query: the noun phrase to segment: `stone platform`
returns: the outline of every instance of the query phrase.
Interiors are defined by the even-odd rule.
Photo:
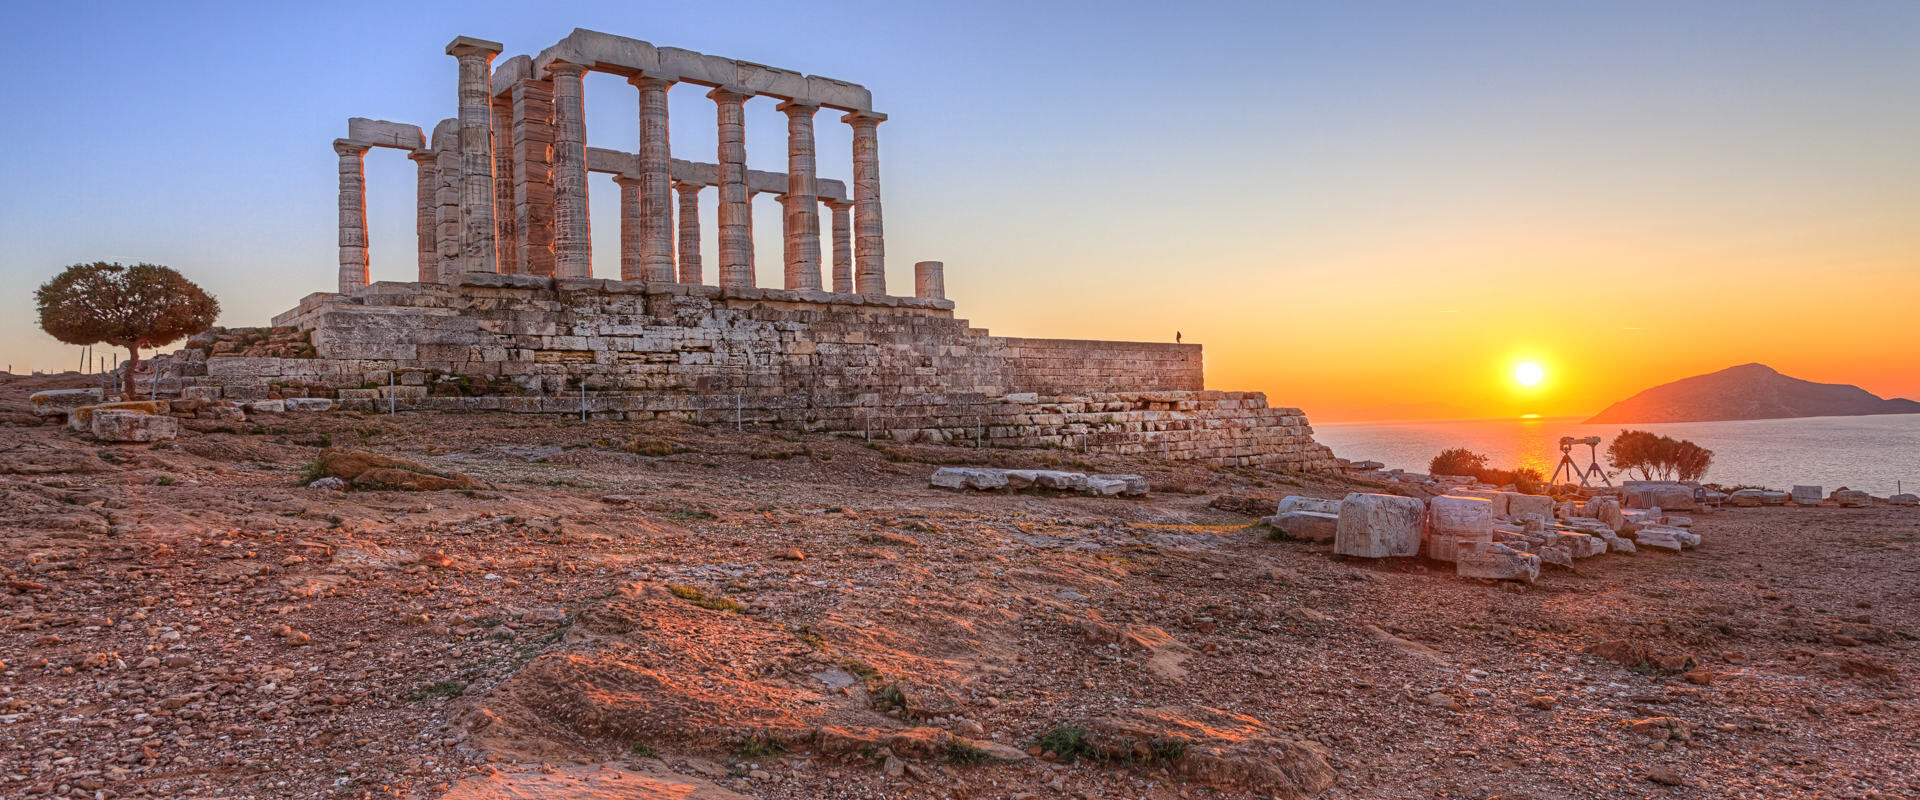
[[[349,293],[316,293],[275,319],[274,352],[304,357],[266,357],[214,351],[214,337],[201,337],[165,362],[163,392],[217,389],[227,399],[311,396],[336,398],[346,410],[492,411],[579,414],[706,424],[740,424],[856,434],[876,439],[1044,447],[1311,471],[1331,469],[1334,461],[1298,409],[1270,408],[1260,393],[1204,391],[1200,345],[998,337],[954,317],[952,302],[941,299],[472,273],[453,283],[377,283]]]

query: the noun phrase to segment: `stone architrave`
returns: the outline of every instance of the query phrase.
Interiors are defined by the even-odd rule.
[[[622,281],[643,281],[649,280],[643,267],[644,229],[642,206],[642,179],[636,176],[622,174],[614,176],[614,181],[620,188],[620,273]]]
[[[683,284],[701,284],[703,280],[702,274],[701,239],[699,216],[699,194],[703,185],[677,181],[672,184],[678,196],[678,258],[679,282]]]
[[[915,297],[931,299],[945,299],[943,261],[923,261],[915,263]]]
[[[667,93],[674,81],[651,77],[636,77],[629,80],[639,91],[638,211],[640,223],[640,277],[627,279],[664,283],[675,282],[673,211],[674,202],[670,176],[670,144]]]
[[[1494,521],[1493,502],[1487,499],[1452,496],[1438,496],[1429,501],[1430,527],[1428,538],[1428,556],[1437,560],[1456,561],[1457,543],[1461,540],[1491,542]]]
[[[493,212],[496,232],[495,243],[496,270],[504,274],[514,274],[520,272],[517,220],[515,205],[515,174],[513,160],[513,109],[510,97],[498,94],[489,100],[492,112],[493,196]]]
[[[437,156],[430,150],[418,150],[408,154],[408,158],[416,163],[417,177],[417,191],[416,226],[418,264],[417,269],[418,281],[424,283],[436,282],[438,273],[437,214]]]
[[[447,45],[446,53],[458,59],[458,139],[461,203],[460,272],[497,272],[495,251],[496,231],[494,217],[494,162],[492,139],[491,61],[503,48],[502,44],[461,36]]]
[[[553,87],[554,127],[555,140],[552,151],[552,178],[554,197],[554,276],[564,278],[591,278],[591,256],[583,76],[585,66],[555,60],[548,67]]]
[[[368,240],[365,200],[364,156],[371,146],[367,143],[337,138],[332,145],[339,158],[339,226],[338,237],[339,259],[338,292],[347,293],[366,286],[370,280]]]
[[[551,154],[555,140],[553,90],[552,82],[524,79],[514,83],[510,90],[512,110],[513,188],[515,226],[518,236],[515,273],[548,276],[554,275],[553,214],[555,205],[552,179]]]
[[[749,288],[754,286],[750,198],[747,175],[744,127],[744,103],[750,94],[739,91],[723,88],[712,90],[707,96],[715,101],[718,133],[717,170],[718,210],[718,284],[725,288]]]
[[[1817,506],[1822,503],[1824,495],[1823,487],[1815,485],[1796,485],[1791,488],[1790,494],[1792,501],[1795,505],[1808,506]]]
[[[782,197],[783,211],[783,257],[785,288],[789,290],[817,290],[821,288],[821,257],[814,127],[814,117],[820,106],[788,101],[776,106],[788,117],[788,165],[786,194]]]
[[[1419,555],[1426,514],[1426,504],[1419,499],[1399,496],[1359,493],[1349,493],[1342,502],[1334,543],[1334,553],[1366,558],[1409,557]]]
[[[850,219],[850,214],[853,204],[845,200],[827,199],[823,201],[831,213],[832,261],[832,291],[836,293],[851,293],[855,291]]]
[[[884,114],[868,111],[850,112],[841,118],[853,128],[852,150],[854,218],[853,229],[855,248],[855,283],[857,292],[866,295],[886,295],[884,231],[877,136],[877,125],[886,118]]]

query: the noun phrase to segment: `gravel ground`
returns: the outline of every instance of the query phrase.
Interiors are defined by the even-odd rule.
[[[1316,796],[1327,798],[1920,797],[1914,638],[1920,634],[1920,512],[1907,508],[1734,509],[1695,518],[1700,550],[1592,558],[1528,586],[1460,580],[1436,562],[1340,560],[1316,544],[1268,541],[1228,497],[1340,496],[1352,486],[1303,476],[1109,460],[1048,451],[990,453],[999,464],[1147,473],[1156,491],[1144,500],[947,492],[924,486],[935,462],[983,458],[959,447],[880,447],[820,436],[492,415],[287,415],[155,446],[101,446],[24,415],[24,395],[56,381],[0,376],[0,797],[494,797],[513,780],[544,780],[542,796],[828,798],[938,797],[1129,798]],[[327,446],[363,448],[474,477],[487,487],[472,491],[342,493],[292,485]],[[1094,730],[1142,709],[1193,748],[1115,759],[1062,746],[1061,731]],[[1330,768],[1331,786],[1296,792],[1287,780],[1310,781],[1316,758]]]

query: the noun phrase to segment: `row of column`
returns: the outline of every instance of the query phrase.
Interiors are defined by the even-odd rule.
[[[490,64],[502,45],[461,36],[446,47],[458,61],[459,112],[448,142],[436,134],[431,150],[412,153],[418,172],[417,228],[421,282],[445,282],[464,272],[520,272],[568,277],[591,277],[583,66],[555,60],[549,67],[550,80],[522,79],[496,100]],[[671,181],[667,94],[674,81],[640,75],[629,80],[640,91],[638,175],[622,177],[622,280],[699,283],[702,276],[697,185]],[[881,113],[855,111],[840,118],[853,128],[852,201],[825,200],[832,214],[832,292],[885,295],[884,242],[877,136]],[[716,104],[718,221],[717,280],[722,287],[751,287],[754,283],[750,198],[745,152],[744,107],[752,92],[721,87],[707,93]],[[822,290],[822,252],[813,119],[820,106],[786,100],[777,107],[788,119],[788,185],[782,201],[784,288]],[[336,140],[339,159],[340,291],[364,287],[369,281],[363,159],[369,143]],[[676,190],[680,222],[673,224]]]
[[[671,80],[643,76],[629,79],[640,92],[639,172],[630,188],[638,206],[622,215],[637,224],[631,238],[623,231],[623,280],[674,281],[676,233],[680,252],[678,279],[694,283],[702,266],[698,253],[697,200],[682,186],[678,203],[682,223],[674,227],[667,102]],[[553,184],[555,274],[568,278],[590,275],[584,96],[585,67],[556,60],[548,68],[553,86],[554,108]],[[716,105],[717,157],[717,281],[723,287],[751,287],[754,281],[750,199],[745,152],[744,104],[753,94],[736,88],[718,88],[707,93]],[[853,126],[854,179],[851,230],[843,234],[837,223],[833,235],[850,240],[847,249],[835,248],[834,290],[885,295],[883,214],[880,198],[877,126],[885,117],[874,112],[852,112],[841,118]],[[778,106],[788,119],[788,188],[783,201],[783,259],[786,289],[823,289],[813,117],[821,107],[787,100]],[[833,208],[837,221],[846,209]]]

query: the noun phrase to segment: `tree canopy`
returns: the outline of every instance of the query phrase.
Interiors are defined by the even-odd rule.
[[[41,329],[60,341],[77,345],[103,343],[125,347],[131,352],[123,392],[132,395],[134,367],[139,363],[139,349],[160,347],[211,327],[219,312],[218,302],[195,284],[170,267],[143,263],[130,266],[114,263],[73,264],[35,291]]]
[[[1679,440],[1647,431],[1623,430],[1609,445],[1606,452],[1608,461],[1617,471],[1634,473],[1644,480],[1697,480],[1704,477],[1712,462],[1713,452],[1687,440]]]

